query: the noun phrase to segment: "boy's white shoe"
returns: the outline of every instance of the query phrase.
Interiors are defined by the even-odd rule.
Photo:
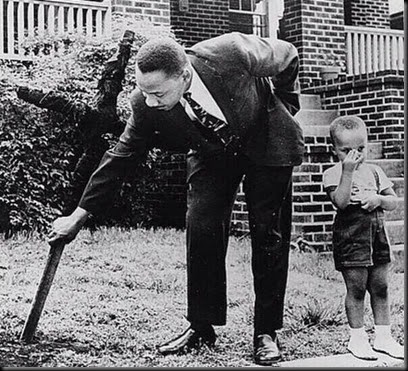
[[[347,348],[347,350],[351,352],[355,357],[366,360],[376,360],[378,359],[378,355],[374,352],[368,340],[368,336],[352,336],[349,341]]]
[[[374,344],[373,349],[378,352],[384,353],[392,357],[400,359],[404,359],[404,347],[402,346],[390,336],[385,337],[381,338],[376,338]]]

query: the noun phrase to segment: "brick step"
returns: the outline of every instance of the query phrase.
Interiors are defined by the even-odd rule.
[[[369,163],[375,164],[381,167],[384,171],[388,178],[389,177],[403,177],[404,175],[404,159],[379,159],[371,160],[371,159],[366,161]]]
[[[315,121],[311,121],[307,124],[302,121],[304,116],[303,111],[299,111],[298,115],[300,115],[301,120],[299,120],[297,115],[296,117],[301,125],[303,132],[304,136],[322,137],[326,137],[330,136],[329,127],[331,121],[324,123],[323,121],[319,122]],[[368,145],[368,158],[375,159],[383,157],[383,152],[382,143],[376,142],[370,142]],[[328,112],[326,111],[320,111],[323,112]]]
[[[393,188],[396,193],[398,197],[404,197],[405,180],[403,177],[399,177],[395,178],[389,177],[389,179],[394,183]]]
[[[319,126],[323,125],[329,126],[334,119],[339,116],[338,110],[333,110],[311,109],[301,109],[295,116],[299,122],[302,127],[309,126]]]
[[[316,94],[301,94],[300,97],[300,105],[301,109],[320,109],[322,108],[321,103],[321,99],[320,95]]]
[[[404,220],[405,214],[405,201],[403,197],[399,197],[396,209],[395,209],[391,211],[385,211],[385,217],[387,221],[389,221]]]
[[[405,225],[404,220],[399,220],[395,221],[386,221],[386,227],[390,242],[391,245],[396,245],[403,244],[405,240]]]
[[[330,135],[329,132],[329,125],[304,125],[301,123],[302,128],[304,137],[305,136],[318,137],[327,137]]]

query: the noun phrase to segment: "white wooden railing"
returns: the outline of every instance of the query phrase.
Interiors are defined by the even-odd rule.
[[[0,0],[0,59],[26,59],[21,43],[26,36],[32,36],[37,32],[39,35],[48,33],[53,35],[57,35],[67,33],[80,33],[90,37],[108,36],[111,32],[111,0],[104,0],[99,2],[87,0]]]
[[[345,26],[346,36],[346,46],[347,52],[346,61],[347,75],[356,75],[387,70],[404,70],[404,30],[382,29],[361,27],[349,26]]]

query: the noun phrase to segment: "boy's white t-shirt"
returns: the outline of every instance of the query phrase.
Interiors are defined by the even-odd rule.
[[[354,171],[353,175],[350,202],[352,204],[359,204],[362,193],[374,193],[372,194],[380,193],[384,190],[393,186],[393,184],[387,177],[383,170],[378,165],[363,163]],[[330,192],[336,189],[340,182],[342,171],[342,163],[340,162],[323,172],[323,187],[326,192]],[[374,171],[379,176],[377,181]]]

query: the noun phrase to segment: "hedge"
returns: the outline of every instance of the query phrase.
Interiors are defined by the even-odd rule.
[[[122,31],[126,28],[136,32],[136,36],[123,85],[123,90],[118,99],[117,111],[121,119],[125,121],[129,115],[128,96],[135,86],[134,75],[134,57],[139,47],[153,35],[162,34],[171,35],[170,31],[152,25],[144,21],[116,19],[114,26],[114,36],[109,39],[86,39],[77,35],[70,34],[54,37],[49,35],[27,39],[23,45],[26,50],[35,54],[31,61],[25,62],[0,61],[0,232],[6,232],[6,237],[11,235],[10,231],[36,231],[42,233],[47,232],[51,223],[58,215],[67,214],[75,207],[83,189],[74,182],[72,177],[74,168],[84,149],[84,138],[79,127],[65,118],[62,114],[39,108],[23,101],[16,96],[17,86],[27,86],[46,91],[58,92],[67,96],[71,99],[91,104],[104,63],[115,53]],[[161,152],[150,152],[147,163],[139,166],[134,175],[125,181],[122,187],[118,192],[112,209],[94,219],[93,227],[101,224],[127,226],[152,225],[152,209],[146,201],[146,194],[155,192],[160,175],[153,165]],[[104,135],[106,146],[113,146],[118,138],[112,135]]]

